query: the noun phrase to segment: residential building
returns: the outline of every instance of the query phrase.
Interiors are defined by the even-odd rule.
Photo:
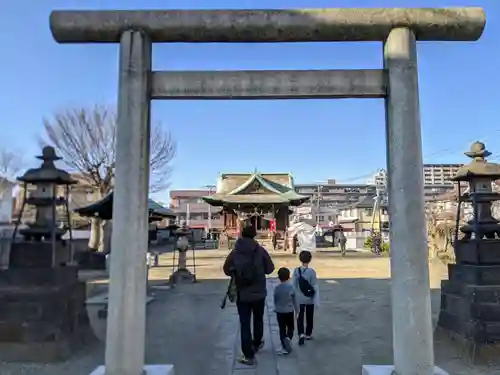
[[[445,194],[454,190],[454,185],[452,184],[428,184],[424,185],[424,197],[425,201],[429,201],[434,200],[434,198],[443,194]]]
[[[365,182],[369,185],[374,185],[378,187],[386,187],[387,185],[387,173],[385,169],[380,169],[369,179]]]
[[[455,176],[462,164],[424,164],[423,170],[424,174],[424,185],[453,185],[453,182],[449,179]]]
[[[424,185],[446,185],[448,186],[453,185],[453,182],[449,180],[456,174],[458,170],[462,165],[460,164],[424,164],[423,168],[424,180]],[[387,186],[387,173],[385,169],[379,169],[367,182],[367,184],[379,186]]]
[[[339,209],[338,224],[342,225],[342,226],[346,232],[368,232],[373,229],[377,231],[381,229],[386,232],[389,228],[389,222],[387,202],[382,199],[380,206],[380,213],[374,212],[374,199],[371,197],[366,197],[359,202],[352,205],[352,206]]]
[[[329,180],[325,183],[296,184],[295,189],[297,193],[311,196],[311,201],[300,207],[305,210],[305,206],[309,206],[312,218],[316,220],[321,227],[327,227],[338,222],[338,217],[342,211],[345,216],[349,209],[359,202],[364,201],[365,206],[369,203],[370,207],[365,207],[368,211],[373,208],[373,199],[377,194],[377,189],[382,190],[382,195],[386,195],[385,185],[383,185],[386,176],[381,169],[377,175],[369,181],[375,184],[337,184],[335,180]],[[424,186],[424,197],[426,201],[430,200],[453,189],[453,184],[432,184]]]
[[[295,184],[295,188],[296,192],[302,195],[310,195],[312,200],[304,205],[311,205],[311,211],[313,216],[321,227],[327,227],[333,223],[336,223],[339,210],[345,207],[350,207],[368,197],[372,200],[376,195],[376,188],[374,185],[362,184],[337,184],[336,180],[331,179],[324,183]]]
[[[221,231],[224,227],[224,223],[218,209],[210,206],[210,205],[203,201],[202,197],[211,195],[215,191],[207,189],[200,190],[174,190],[170,191],[170,207],[177,215],[177,220],[180,221],[185,220],[188,225],[193,228],[216,229]]]
[[[459,164],[425,164],[423,169],[424,173],[424,195],[426,200],[433,199],[433,197],[443,194],[453,189],[453,182],[448,179],[454,176],[461,165]],[[378,188],[386,189],[387,185],[387,173],[385,169],[380,169],[366,182],[370,185],[374,185]]]

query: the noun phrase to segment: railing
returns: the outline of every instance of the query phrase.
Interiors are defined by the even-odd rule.
[[[206,203],[190,203],[189,206],[189,211],[194,213],[195,212],[202,212],[204,213],[209,212],[209,205]],[[182,203],[176,206],[173,206],[170,208],[176,212],[187,212],[188,210],[188,204],[184,203]],[[216,211],[216,207],[212,207],[211,211]]]
[[[188,225],[191,226],[204,226],[208,227],[209,225],[209,220],[207,219],[194,219],[190,218],[188,221]],[[224,224],[223,220],[216,220],[212,219],[210,225],[211,223],[212,228],[223,228]],[[185,220],[185,218],[182,219]]]
[[[359,237],[363,237],[365,238],[370,236],[370,232],[366,231],[361,231],[363,232],[344,232],[345,236],[349,238]]]

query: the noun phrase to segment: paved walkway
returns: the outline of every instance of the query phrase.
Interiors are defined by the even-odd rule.
[[[240,344],[239,332],[237,332],[234,345],[232,375],[299,375],[299,369],[298,360],[295,352],[288,356],[280,356],[275,353],[281,346],[279,336],[279,331],[274,312],[274,308],[272,295],[274,287],[277,283],[277,279],[268,279],[268,297],[266,301],[266,309],[264,319],[264,334],[265,346],[257,355],[257,365],[253,367],[246,366],[238,363],[237,360],[241,353]],[[236,309],[233,305],[231,308],[235,311]],[[237,312],[234,313],[237,318]]]
[[[229,304],[225,310],[220,310],[220,302],[227,287],[227,278],[222,274],[221,267],[227,251],[215,250],[202,250],[197,253],[197,275],[200,282],[196,284],[183,284],[173,289],[156,291],[156,300],[147,307],[146,363],[173,363],[177,375],[360,375],[362,364],[392,364],[392,346],[389,269],[389,259],[375,258],[369,254],[349,253],[346,258],[341,258],[337,252],[319,252],[314,255],[313,264],[319,276],[321,304],[315,315],[314,340],[295,350],[290,356],[278,356],[274,353],[279,347],[278,329],[272,306],[272,290],[276,279],[269,279],[269,294],[265,318],[265,348],[257,355],[258,364],[254,367],[243,367],[235,361],[240,354],[237,313],[234,304]],[[70,361],[54,364],[12,364],[0,363],[0,375],[87,375],[104,362],[104,343],[97,340],[94,344],[77,353]],[[436,341],[436,362],[452,375],[485,375],[500,373],[500,359],[486,366],[472,366],[462,359],[453,344]],[[167,280],[171,273],[171,255],[165,254],[160,261],[160,266],[151,270],[150,277],[155,283]],[[294,268],[297,264],[296,255],[276,252],[271,254],[277,269],[281,267]],[[98,337],[105,338],[106,321],[97,319],[95,310],[88,310]],[[435,302],[439,302],[439,290],[435,289],[443,273],[443,267],[437,268],[438,274],[431,287]]]

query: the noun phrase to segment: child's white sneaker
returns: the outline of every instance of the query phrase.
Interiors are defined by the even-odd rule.
[[[289,355],[291,352],[291,350],[289,351],[284,348],[277,350],[276,354],[279,355]]]
[[[298,342],[299,346],[300,346],[304,345],[305,341],[305,335],[301,334],[299,337],[299,341]]]
[[[293,352],[292,351],[292,349],[291,340],[289,338],[285,338],[284,342],[284,346],[283,349],[289,353]]]

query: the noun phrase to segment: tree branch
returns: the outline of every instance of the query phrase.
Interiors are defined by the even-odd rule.
[[[0,196],[3,196],[6,191],[10,186],[10,182],[11,183],[15,182],[17,175],[25,165],[22,155],[22,153],[12,151],[6,148],[0,148]]]
[[[71,169],[79,172],[88,179],[91,185],[98,189],[102,194],[106,194],[113,188],[116,157],[116,140],[117,116],[115,111],[105,106],[96,105],[90,108],[70,108],[55,113],[52,118],[43,120],[45,136],[41,142],[52,145],[63,159],[64,163]],[[171,163],[176,154],[176,143],[169,132],[158,123],[153,126],[151,131],[150,188],[151,192],[156,192],[167,189],[171,175]]]

